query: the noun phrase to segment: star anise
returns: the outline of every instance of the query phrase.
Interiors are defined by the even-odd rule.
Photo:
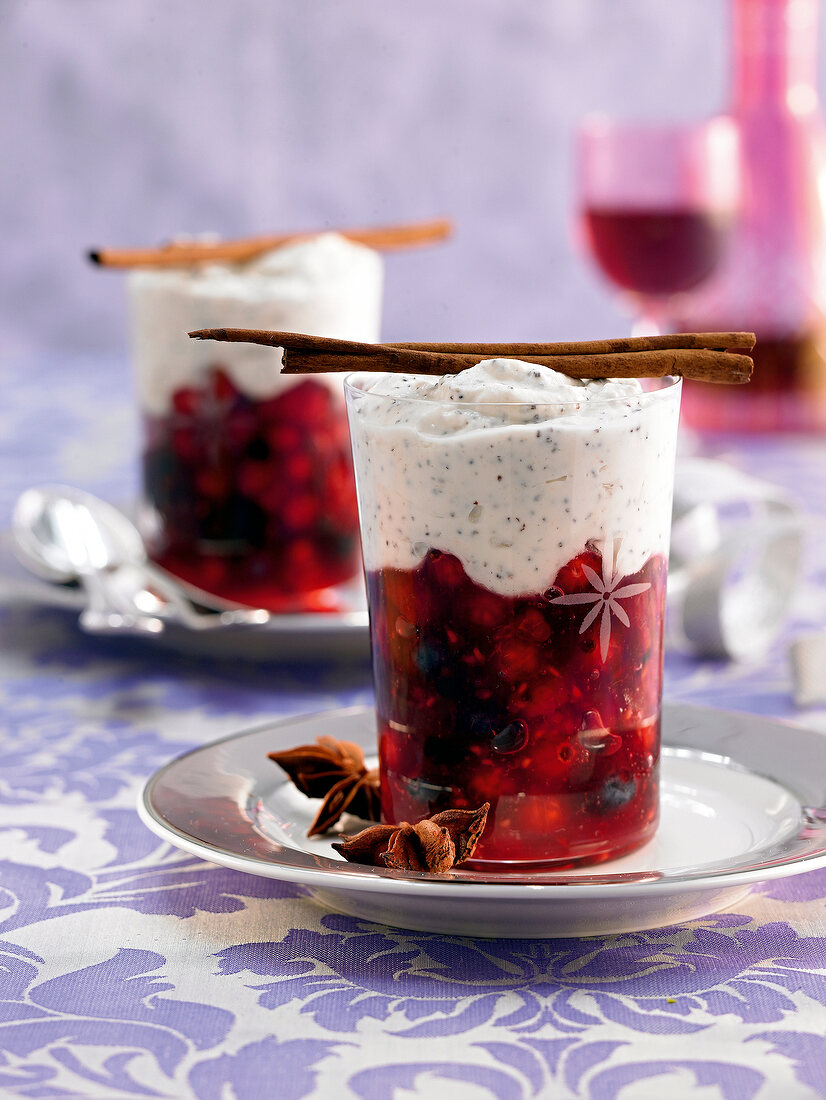
[[[474,810],[453,809],[440,812],[413,825],[404,822],[399,825],[377,825],[371,826],[352,836],[345,836],[332,847],[350,862],[395,869],[434,872],[444,872],[470,858],[486,825],[489,802]]]
[[[378,769],[367,769],[362,749],[356,743],[321,736],[315,745],[304,745],[282,752],[269,753],[269,757],[285,771],[298,789],[308,797],[323,798],[323,802],[308,831],[308,837],[326,832],[347,812],[368,820],[377,820],[380,814]]]

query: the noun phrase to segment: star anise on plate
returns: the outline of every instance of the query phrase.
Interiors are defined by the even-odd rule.
[[[283,752],[273,752],[267,756],[282,768],[301,792],[311,798],[322,798],[323,802],[308,831],[308,837],[326,832],[347,812],[367,820],[377,820],[380,815],[379,790],[379,775],[377,769],[367,769],[362,748],[354,743],[325,736],[318,738],[316,744],[299,746]]]
[[[379,824],[371,826],[332,845],[345,859],[351,862],[394,869],[433,872],[444,872],[470,858],[486,825],[489,802],[474,810],[452,809],[440,812],[413,825],[406,822],[396,825]]]

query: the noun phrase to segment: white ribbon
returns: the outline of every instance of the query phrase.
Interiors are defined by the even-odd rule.
[[[700,458],[679,459],[676,474],[668,591],[669,602],[668,625],[670,644],[701,656],[750,659],[763,655],[783,627],[799,577],[803,535],[802,517],[786,494],[778,487],[749,476],[720,461]]]

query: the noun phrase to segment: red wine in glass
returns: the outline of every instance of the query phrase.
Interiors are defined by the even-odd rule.
[[[704,281],[714,270],[724,251],[730,219],[711,210],[674,205],[670,207],[654,208],[611,206],[585,208],[584,212],[585,228],[591,252],[605,274],[620,288],[645,295],[670,295],[690,290]]]
[[[739,148],[737,134],[729,118],[712,118],[689,124],[649,125],[593,116],[583,121],[578,134],[578,182],[580,219],[586,246],[604,275],[617,287],[634,295],[633,308],[644,315],[640,328],[660,332],[674,297],[694,289],[710,278],[725,252],[740,198]]]

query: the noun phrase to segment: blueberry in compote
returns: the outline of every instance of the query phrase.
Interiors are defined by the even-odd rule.
[[[522,721],[517,720],[508,724],[493,737],[490,743],[493,752],[504,755],[514,753],[524,748],[528,741],[528,726]]]
[[[423,673],[430,675],[438,674],[444,663],[447,652],[438,643],[423,641],[416,648],[414,660],[417,668]]]
[[[610,775],[605,779],[596,795],[594,803],[598,812],[610,812],[619,809],[627,804],[633,797],[636,791],[636,779],[632,776],[623,777],[618,775]]]
[[[490,740],[494,734],[494,719],[492,715],[486,712],[471,711],[466,721],[466,727],[470,736],[475,739],[479,739]]]

